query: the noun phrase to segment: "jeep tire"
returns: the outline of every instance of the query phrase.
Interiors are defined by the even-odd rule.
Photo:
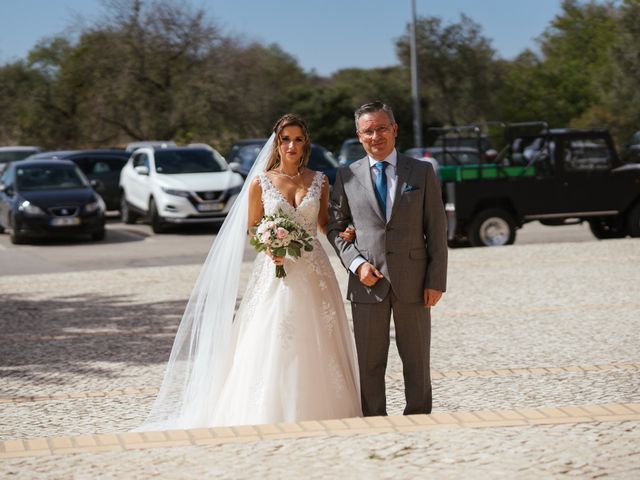
[[[627,226],[628,234],[632,237],[640,237],[640,201],[632,208],[628,215],[627,220]]]
[[[470,224],[468,232],[468,237],[471,245],[475,247],[482,246],[496,246],[509,245],[514,243],[516,234],[516,225],[512,215],[503,209],[495,208],[491,208],[479,212],[473,219]]]
[[[597,239],[608,239],[623,238],[628,234],[624,225],[624,219],[620,220],[617,216],[612,218],[598,218],[589,220],[589,226],[592,233]]]

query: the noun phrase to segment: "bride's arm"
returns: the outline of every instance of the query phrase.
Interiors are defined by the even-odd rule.
[[[248,235],[251,235],[251,228],[258,224],[264,215],[264,209],[262,201],[262,191],[259,179],[256,177],[249,186],[248,213]]]
[[[327,233],[328,216],[329,194],[329,185],[328,178],[324,175],[320,203],[320,211],[318,217],[318,228],[326,237]],[[353,242],[355,239],[355,230],[351,227],[347,226],[346,229],[338,234],[342,239],[348,242]]]

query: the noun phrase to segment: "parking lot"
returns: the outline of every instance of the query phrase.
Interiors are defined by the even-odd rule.
[[[131,267],[202,264],[214,238],[216,229],[211,227],[193,226],[174,230],[168,233],[157,235],[153,234],[149,225],[140,223],[133,225],[125,225],[112,215],[107,223],[107,234],[104,241],[91,242],[84,239],[47,241],[40,240],[29,245],[14,246],[10,243],[8,235],[0,233],[0,274],[9,275]],[[526,224],[518,233],[516,245],[567,242],[597,242],[586,224],[561,227],[546,227],[536,222]],[[253,250],[247,246],[246,255],[250,260]]]
[[[530,478],[561,476],[635,478],[640,474],[640,357],[638,345],[640,303],[635,293],[640,259],[640,242],[635,239],[596,241],[584,227],[551,228],[533,225],[524,228],[515,246],[451,250],[449,290],[433,314],[432,369],[434,388],[434,412],[432,425],[415,418],[404,424],[401,362],[392,347],[387,380],[390,417],[312,425],[282,425],[243,429],[173,432],[170,437],[140,437],[125,433],[141,423],[157,389],[180,316],[214,232],[197,229],[154,236],[147,225],[127,226],[112,220],[105,242],[51,242],[15,247],[0,235],[0,265],[11,270],[0,275],[0,366],[0,476],[22,478],[204,478],[306,477],[401,478],[425,477]],[[334,254],[331,259],[343,288],[346,277]],[[251,268],[248,260],[243,266],[242,277],[245,282]]]

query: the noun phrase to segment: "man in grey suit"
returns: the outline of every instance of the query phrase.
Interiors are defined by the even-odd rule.
[[[447,257],[446,221],[439,183],[430,164],[396,153],[395,144],[398,128],[391,109],[380,101],[363,105],[355,113],[357,135],[368,156],[338,171],[330,202],[328,237],[349,272],[347,297],[351,302],[360,375],[362,408],[365,416],[386,415],[385,376],[390,340],[390,318],[393,311],[397,346],[403,365],[406,402],[405,414],[431,413],[432,404],[430,369],[430,308],[437,304],[446,287]],[[337,235],[349,225],[356,227],[355,243],[346,242]]]

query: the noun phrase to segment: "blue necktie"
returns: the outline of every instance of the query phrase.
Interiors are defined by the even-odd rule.
[[[386,210],[387,188],[387,178],[385,173],[385,169],[387,165],[387,161],[378,161],[374,164],[374,168],[377,170],[377,174],[375,182],[375,188],[376,198],[384,218],[386,219]]]

